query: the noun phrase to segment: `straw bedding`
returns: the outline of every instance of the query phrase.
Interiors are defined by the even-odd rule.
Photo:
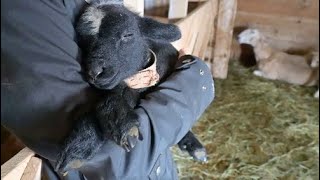
[[[303,87],[291,85],[281,82],[266,80],[252,75],[253,68],[245,68],[236,61],[232,61],[230,66],[228,79],[224,80],[215,80],[216,86],[216,99],[202,116],[193,129],[193,130],[206,147],[209,155],[209,161],[206,165],[195,162],[185,153],[181,153],[181,151],[175,147],[172,149],[175,161],[178,167],[179,173],[181,179],[224,179],[251,180],[257,179],[266,180],[278,179],[281,180],[291,180],[299,179],[304,180],[319,179],[319,101],[313,98],[316,87]]]

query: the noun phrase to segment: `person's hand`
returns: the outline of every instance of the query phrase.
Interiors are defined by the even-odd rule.
[[[129,87],[133,89],[137,89],[150,87],[156,85],[160,79],[160,77],[157,71],[157,67],[156,69],[157,64],[157,60],[156,56],[153,51],[149,51],[153,53],[153,58],[151,58],[154,62],[153,61],[152,65],[147,68],[140,71],[136,74],[126,79],[125,78],[125,82],[128,86]]]
[[[183,49],[180,49],[179,53],[179,57],[178,58],[182,57],[182,56],[186,55],[185,49],[181,48]]]

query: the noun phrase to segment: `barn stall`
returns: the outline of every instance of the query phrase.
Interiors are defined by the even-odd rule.
[[[319,101],[312,96],[317,87],[305,87],[263,79],[252,74],[256,64],[252,48],[247,46],[238,44],[236,37],[241,31],[247,28],[257,28],[265,35],[268,43],[273,47],[290,53],[303,54],[311,50],[319,50],[319,0],[168,0],[126,0],[125,5],[142,16],[151,17],[165,23],[176,23],[182,31],[182,39],[172,44],[178,49],[182,48],[206,61],[211,70],[216,82],[216,99],[198,121],[193,130],[207,149],[209,161],[205,164],[194,162],[186,153],[182,152],[176,147],[172,148],[181,179],[299,179],[319,179]],[[2,127],[1,132],[1,179],[39,179],[40,175],[41,161],[27,148]]]

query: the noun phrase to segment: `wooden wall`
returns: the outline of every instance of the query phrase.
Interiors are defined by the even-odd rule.
[[[170,0],[144,0],[145,8],[147,10],[154,8],[163,6],[167,6],[168,5]]]
[[[238,8],[235,25],[236,27],[245,26],[257,28],[263,32],[274,47],[285,50],[293,50],[291,49],[303,50],[311,48],[319,48],[319,39],[318,41],[319,33],[319,0],[238,0]]]

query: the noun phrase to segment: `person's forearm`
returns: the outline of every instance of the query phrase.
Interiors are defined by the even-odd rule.
[[[151,122],[151,125],[154,138],[158,139],[164,147],[172,146],[180,141],[182,137],[186,134],[202,114],[212,101],[214,97],[214,82],[209,69],[205,63],[198,59],[195,60],[180,66],[180,71],[174,73],[163,83],[158,86],[153,93],[148,94],[145,99],[141,100],[140,108],[144,109],[148,116]],[[185,56],[184,61],[187,62],[191,60],[189,56]],[[187,64],[192,64],[189,68]]]

